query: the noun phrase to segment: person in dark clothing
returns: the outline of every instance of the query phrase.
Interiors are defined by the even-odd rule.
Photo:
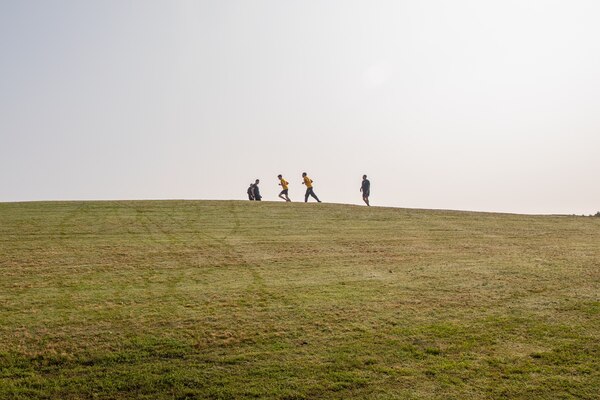
[[[360,190],[362,193],[363,201],[368,205],[366,206],[370,206],[369,202],[370,188],[370,182],[367,178],[367,175],[363,175],[362,185],[361,186]]]
[[[252,182],[249,186],[249,188],[247,190],[248,197],[250,201],[253,201],[254,199],[254,185]]]
[[[259,187],[258,188],[259,180],[257,178],[254,184],[254,190],[253,192],[255,201],[261,201],[262,197],[260,194]]]

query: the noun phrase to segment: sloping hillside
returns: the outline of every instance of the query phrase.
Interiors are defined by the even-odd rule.
[[[600,218],[533,216],[400,209],[321,204],[220,201],[138,201],[128,202],[0,203],[0,398],[151,398],[287,398],[401,398],[597,398],[600,388]]]

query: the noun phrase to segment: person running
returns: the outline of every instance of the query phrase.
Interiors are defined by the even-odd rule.
[[[254,198],[255,201],[261,201],[262,197],[260,194],[259,187],[258,188],[259,180],[260,179],[256,179],[255,181],[253,190]]]
[[[253,201],[254,199],[254,185],[252,182],[249,186],[249,188],[247,190],[248,197],[250,201]]]
[[[307,202],[309,197],[310,195],[320,203],[321,202],[316,195],[313,190],[313,184],[312,186],[313,181],[308,177],[306,172],[302,173],[303,180],[302,184],[306,185],[307,189],[306,188],[305,198],[305,202]]]
[[[281,174],[278,177],[280,181],[279,185],[282,186],[282,190],[278,196],[287,202],[291,202],[290,198],[288,196],[288,188],[289,182],[288,182],[284,179],[283,178]]]
[[[368,205],[366,206],[370,206],[369,202],[370,188],[370,182],[367,178],[367,175],[363,175],[362,185],[361,186],[360,190],[362,193],[363,201]]]

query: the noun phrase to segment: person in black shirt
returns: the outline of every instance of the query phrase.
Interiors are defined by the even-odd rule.
[[[253,191],[255,201],[261,201],[262,197],[260,194],[259,187],[258,188],[259,180],[257,178],[254,184],[254,193]]]
[[[366,206],[370,206],[369,202],[370,188],[370,182],[367,178],[367,175],[363,175],[362,185],[361,186],[360,190],[362,193],[363,201],[368,205]]]

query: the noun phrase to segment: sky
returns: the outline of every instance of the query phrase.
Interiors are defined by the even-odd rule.
[[[361,204],[360,184],[363,173],[371,180],[371,205],[399,207],[546,214],[590,214],[600,211],[600,3],[594,0],[412,1],[345,0],[165,1],[0,0],[0,201],[122,199],[245,199],[248,185],[258,177],[264,200],[279,201],[278,173],[290,182],[290,198],[302,202],[304,193],[301,175],[304,170],[314,180],[314,192],[325,202]]]

